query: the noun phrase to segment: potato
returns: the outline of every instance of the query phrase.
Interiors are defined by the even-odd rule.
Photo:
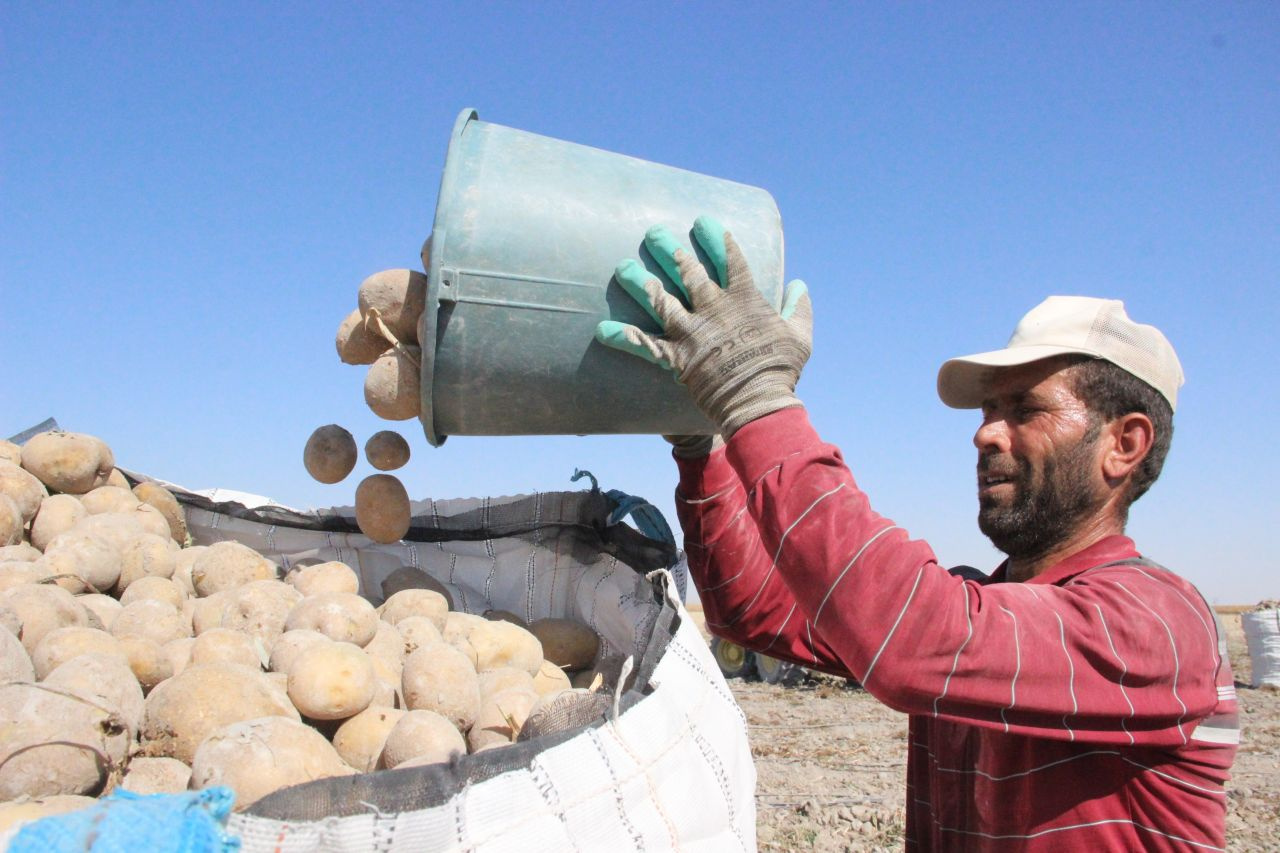
[[[64,662],[50,672],[42,683],[48,687],[69,691],[117,711],[132,737],[137,733],[143,715],[144,701],[142,688],[123,657],[95,652],[82,654]]]
[[[397,684],[377,677],[374,695],[369,705],[370,708],[402,708],[403,704],[399,697]],[[375,665],[375,672],[378,672],[378,660],[371,658]]]
[[[398,628],[383,620],[379,620],[374,638],[363,647],[366,653],[376,660],[380,660],[388,666],[395,674],[394,681],[398,684],[403,665],[403,659],[406,654],[404,640]]]
[[[529,632],[508,622],[480,620],[471,630],[461,647],[465,651],[468,644],[473,651],[476,669],[480,672],[505,666],[510,666],[524,670],[535,676],[540,669],[544,658],[541,643]]]
[[[335,343],[340,360],[344,363],[354,365],[363,365],[372,364],[387,347],[387,342],[379,335],[369,330],[366,326],[360,311],[356,308],[342,322],[337,333]]]
[[[359,311],[372,331],[371,311],[376,311],[393,335],[402,343],[418,343],[417,328],[418,320],[425,307],[427,278],[423,273],[406,269],[393,269],[379,272],[368,277],[359,285],[358,298]]]
[[[222,617],[222,626],[244,633],[254,638],[268,651],[285,629],[287,619],[294,606],[302,600],[302,595],[292,586],[276,579],[251,582],[230,592]]]
[[[48,797],[29,799],[0,803],[0,835],[13,830],[26,823],[55,815],[65,814],[95,805],[98,801],[92,797],[77,795],[57,795]]]
[[[250,669],[262,669],[264,651],[260,651],[261,643],[249,635],[227,628],[214,628],[199,635],[194,641],[190,651],[189,664],[223,663],[240,665]]]
[[[228,590],[215,593],[204,598],[190,599],[186,603],[191,605],[191,617],[192,633],[197,636],[211,629],[221,627],[224,614],[231,600],[234,590]]]
[[[194,790],[225,784],[235,792],[235,808],[242,811],[264,796],[278,789],[322,778],[355,774],[320,733],[300,722],[275,716],[240,721],[218,728],[199,744],[192,762],[191,786]]]
[[[115,620],[123,608],[118,600],[104,594],[87,594],[76,596],[76,601],[91,614],[97,617],[102,626],[102,630],[110,633]]]
[[[364,449],[366,458],[373,467],[382,471],[388,471],[397,469],[405,465],[409,460],[411,453],[408,442],[398,433],[388,430],[384,430],[376,433],[367,440]]]
[[[437,763],[446,762],[466,752],[466,741],[448,718],[432,711],[417,709],[403,714],[386,735],[384,746],[377,764],[382,768],[394,768],[409,760],[420,759],[426,763]]]
[[[494,743],[508,744],[515,742],[521,728],[538,700],[538,693],[520,688],[510,688],[491,695],[482,702],[480,711],[467,736],[467,743],[472,753]]]
[[[46,634],[60,627],[88,625],[87,611],[77,603],[71,594],[56,586],[39,584],[22,584],[0,592],[0,604],[12,610],[22,622],[21,642],[29,654],[33,654],[36,647]]]
[[[115,486],[127,489],[131,489],[131,485],[126,475],[118,468],[113,468],[111,472],[108,476],[104,485]]]
[[[149,638],[136,635],[128,635],[117,638],[128,659],[129,667],[143,689],[148,692],[154,687],[174,675],[173,665],[169,656],[164,650],[164,646]]]
[[[78,499],[70,495],[56,494],[43,499],[31,523],[30,534],[31,545],[44,552],[52,539],[68,531],[90,513]]]
[[[538,672],[533,678],[533,688],[540,696],[569,689],[573,686],[569,677],[565,671],[549,660],[544,660]]]
[[[166,603],[181,611],[187,598],[185,591],[179,584],[170,578],[154,576],[144,576],[128,585],[119,598],[119,602],[125,606],[138,600],[158,600]]]
[[[247,546],[235,541],[221,541],[210,546],[196,558],[192,566],[192,578],[197,594],[203,597],[222,591],[233,589],[256,580],[275,580],[278,573],[276,565]]]
[[[318,631],[335,641],[352,643],[362,647],[370,642],[377,632],[378,614],[370,603],[356,594],[336,592],[315,595],[303,599],[292,608],[285,623],[285,630],[310,629]]]
[[[110,485],[102,485],[80,496],[80,501],[89,514],[100,514],[108,512],[125,512],[132,511],[140,503],[129,489]]]
[[[446,642],[456,646],[466,641],[472,630],[486,620],[474,614],[457,611],[451,611],[446,614],[444,625],[442,629],[442,638]],[[468,648],[468,655],[474,656]]]
[[[309,474],[319,482],[327,484],[337,483],[344,479],[354,468],[358,456],[355,440],[349,431],[337,424],[329,424],[316,429],[308,439],[304,448],[304,465]]]
[[[542,645],[545,658],[560,667],[574,670],[591,666],[594,662],[599,649],[599,637],[590,627],[572,620],[557,618],[543,618],[530,623],[528,630]]]
[[[8,462],[12,464],[20,466],[21,462],[21,447],[13,442],[6,440],[0,440],[0,462]]]
[[[346,564],[336,561],[297,567],[287,574],[284,581],[289,584],[303,596],[308,596],[326,592],[339,592],[355,594],[359,593],[359,579],[354,570]]]
[[[190,782],[192,771],[190,767],[177,759],[166,757],[152,757],[140,756],[131,760],[119,787],[138,794],[177,794],[186,791]]]
[[[33,562],[41,557],[41,552],[26,541],[17,544],[6,546],[0,546],[0,563],[12,561],[21,562]]]
[[[7,630],[0,630],[0,684],[16,681],[36,681],[33,664],[28,653],[24,648],[16,635]]]
[[[82,579],[91,589],[99,592],[112,590],[118,583],[124,566],[120,551],[106,539],[82,531],[78,525],[72,530],[59,534],[47,543],[41,562],[48,575],[74,575]]]
[[[17,614],[9,608],[4,606],[0,606],[0,629],[16,638],[21,634],[21,621]]]
[[[129,733],[118,712],[87,699],[48,690],[37,684],[11,683],[0,686],[0,719],[6,722],[0,729],[0,800],[11,800],[23,796],[39,797],[62,794],[95,794],[106,784],[112,766],[123,762],[130,741]]]
[[[171,537],[179,545],[185,543],[188,537],[188,532],[183,508],[172,492],[156,483],[144,481],[133,487],[132,492],[139,501],[155,508],[165,520]]]
[[[56,491],[71,494],[83,494],[100,485],[104,485],[114,466],[114,458],[109,448],[99,439],[84,434],[59,431],[50,431],[33,436],[23,447],[21,453],[21,466],[37,477],[45,486]]]
[[[0,494],[0,544],[8,548],[23,541],[24,525],[21,511],[17,505],[9,496]]]
[[[318,720],[336,720],[350,717],[368,707],[376,689],[376,677],[370,658],[357,646],[343,642],[316,643],[300,651],[288,671],[288,696],[298,710],[307,717]]]
[[[137,636],[149,639],[161,646],[175,639],[190,635],[185,619],[180,611],[169,603],[153,599],[142,599],[124,606],[114,621],[111,632],[114,637]]]
[[[135,581],[143,577],[152,577],[171,578],[176,568],[176,558],[179,550],[168,536],[146,532],[135,535],[121,550],[121,574],[115,589],[122,594]]]
[[[40,480],[22,468],[7,462],[0,462],[0,494],[9,497],[18,509],[24,525],[28,523],[34,518],[43,499],[48,497],[48,491]]]
[[[394,627],[401,634],[403,646],[403,652],[405,656],[411,654],[423,645],[439,643],[443,641],[442,635],[432,620],[423,616],[410,616],[400,620]]]
[[[424,616],[431,620],[440,631],[444,633],[447,617],[450,615],[446,599],[438,593],[427,589],[410,589],[392,594],[377,610],[380,618],[394,625],[402,619],[412,616]]]
[[[161,651],[168,663],[172,675],[176,675],[184,671],[191,661],[192,650],[196,639],[189,636],[172,640],[161,647]]]
[[[228,664],[191,664],[181,673],[157,685],[146,699],[140,738],[142,755],[174,757],[190,763],[198,746],[209,734],[225,725],[266,716],[281,716],[296,721],[300,719],[297,711],[263,673]]]
[[[196,596],[194,584],[192,578],[192,570],[195,559],[208,550],[208,546],[194,545],[179,550],[175,558],[175,569],[172,578],[184,588],[189,596]]]
[[[452,595],[446,586],[438,580],[420,569],[408,566],[401,566],[382,580],[380,586],[385,600],[389,599],[397,593],[408,589],[424,589],[436,592],[445,599],[448,609],[452,610],[454,606]]]
[[[535,678],[525,671],[511,667],[501,667],[478,674],[478,685],[481,693],[482,701],[498,693],[512,688],[535,692]]]
[[[476,672],[469,659],[461,652],[446,643],[424,645],[405,659],[402,680],[404,698],[408,709],[434,711],[446,717],[461,731],[467,730],[474,721],[480,709],[480,696]]]
[[[333,745],[340,757],[349,765],[359,772],[366,773],[376,769],[387,737],[396,724],[407,712],[403,710],[386,707],[370,707],[343,722],[334,734]]]
[[[417,417],[421,407],[419,378],[421,355],[417,346],[406,346],[403,352],[393,349],[386,350],[370,365],[364,383],[364,396],[366,403],[374,414],[386,420],[402,421]]]
[[[317,631],[309,629],[295,629],[286,631],[279,636],[270,651],[268,667],[270,671],[286,675],[299,654],[305,649],[315,644],[330,642],[329,638]]]
[[[490,621],[504,621],[509,622],[527,630],[529,626],[526,621],[516,614],[506,610],[491,609],[485,611],[481,616]]]
[[[47,577],[47,570],[42,561],[34,562],[9,561],[0,564],[0,593],[17,586],[36,584],[42,579]],[[0,506],[5,499],[0,496]]]
[[[49,631],[35,648],[30,658],[37,678],[42,681],[55,669],[64,663],[83,654],[95,653],[115,657],[122,663],[127,663],[127,657],[123,648],[115,638],[103,631],[81,626],[69,626]]]
[[[365,478],[357,488],[355,498],[355,511],[357,523],[361,532],[376,542],[385,544],[399,541],[408,533],[411,523],[411,509],[409,497],[402,483],[394,475],[376,474]]]

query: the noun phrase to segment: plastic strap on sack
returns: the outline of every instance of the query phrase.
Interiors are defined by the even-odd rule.
[[[647,500],[615,489],[602,492],[612,507],[607,521],[611,525],[620,523],[630,515],[638,531],[648,538],[671,546],[673,550],[677,548],[675,538],[670,526],[659,509]],[[678,557],[668,568],[675,578],[680,599],[684,601],[687,591],[687,563]],[[576,482],[584,477],[590,479],[593,491],[601,491],[596,478],[591,472],[583,469],[576,469],[570,480]]]

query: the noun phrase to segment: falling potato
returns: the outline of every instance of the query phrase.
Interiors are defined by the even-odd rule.
[[[365,444],[365,455],[370,464],[375,468],[382,471],[390,471],[400,468],[408,462],[411,452],[408,442],[400,435],[394,431],[384,430],[374,434]]]
[[[348,364],[357,365],[372,364],[386,348],[388,342],[367,328],[363,317],[358,309],[352,311],[343,321],[338,330],[335,343],[341,361]]]
[[[424,274],[406,269],[392,269],[376,273],[365,279],[359,287],[358,302],[361,315],[366,319],[366,325],[371,324],[371,313],[375,311],[398,341],[402,343],[417,343],[417,322],[425,307],[427,279]]]
[[[361,531],[377,543],[391,543],[401,540],[409,530],[411,519],[410,501],[405,488],[398,478],[387,474],[376,474],[366,478],[356,487],[355,506],[357,523]]]
[[[337,424],[329,424],[316,429],[309,438],[304,449],[304,464],[309,474],[320,483],[331,484],[339,482],[347,476],[354,467],[357,459],[357,450],[354,438],[350,432]]]
[[[418,416],[421,407],[419,374],[421,357],[419,348],[415,346],[406,346],[400,349],[388,349],[370,366],[365,379],[364,390],[365,400],[370,409],[379,417],[392,421],[408,420]]]

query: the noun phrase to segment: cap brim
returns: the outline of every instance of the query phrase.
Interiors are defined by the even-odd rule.
[[[941,366],[937,379],[937,392],[943,403],[952,408],[969,409],[981,407],[993,369],[1016,366],[1062,355],[1077,354],[1097,357],[1096,353],[1075,347],[1051,345],[1031,345],[1008,348],[950,359]]]

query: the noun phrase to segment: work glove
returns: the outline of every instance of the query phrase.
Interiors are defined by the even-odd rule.
[[[712,281],[696,256],[662,226],[650,229],[645,238],[646,248],[685,297],[688,308],[637,261],[629,259],[620,263],[614,273],[621,286],[652,316],[664,333],[658,337],[633,326],[615,321],[601,321],[595,335],[601,343],[635,355],[674,371],[678,380],[687,387],[696,404],[728,440],[742,425],[772,412],[801,405],[793,389],[811,352],[812,311],[805,284],[796,280],[786,286],[780,315],[756,288],[745,259],[732,234],[714,219],[703,216],[694,221],[693,235],[714,268],[718,281]]]
[[[677,458],[692,459],[703,458],[708,456],[716,449],[723,446],[724,441],[718,433],[711,435],[663,435],[664,440],[673,446],[673,453]]]

